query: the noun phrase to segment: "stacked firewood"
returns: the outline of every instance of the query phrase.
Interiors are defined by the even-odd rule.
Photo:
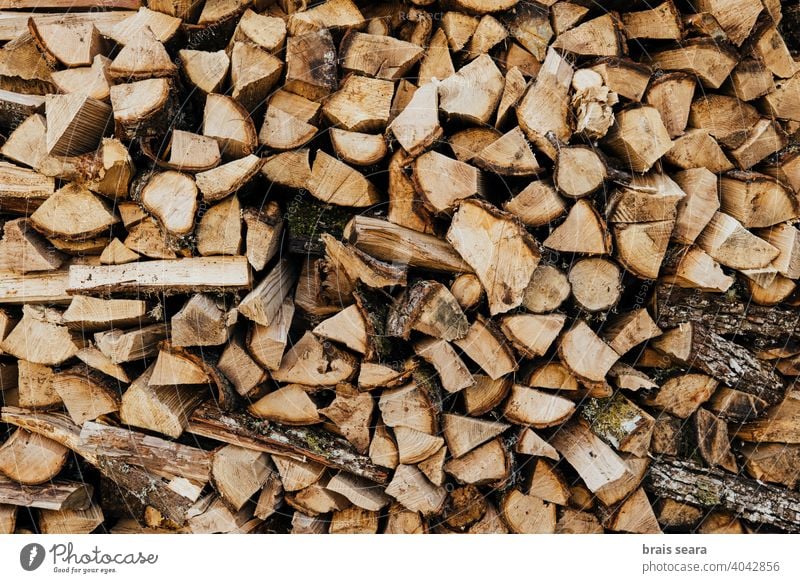
[[[378,2],[279,0],[0,0],[0,26],[0,225],[0,532],[601,533],[800,531],[800,395],[792,386],[799,373],[800,181],[800,69],[781,35],[781,4],[777,0],[613,1],[422,0]]]

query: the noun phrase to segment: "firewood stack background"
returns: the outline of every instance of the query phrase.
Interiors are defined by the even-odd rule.
[[[800,275],[800,150],[800,67],[792,55],[798,9],[773,0],[626,2],[474,0],[392,2],[205,0],[0,0],[0,155],[0,532],[601,533],[800,531],[800,395],[792,385],[800,370],[797,279]]]

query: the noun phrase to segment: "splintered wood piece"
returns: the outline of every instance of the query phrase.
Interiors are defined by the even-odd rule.
[[[683,25],[681,21],[681,16],[671,0],[651,8],[635,12],[625,12],[621,16],[625,36],[629,39],[668,40],[681,41],[683,34]]]
[[[88,239],[106,232],[115,224],[119,222],[118,218],[104,201],[86,189],[74,183],[70,183],[60,189],[42,203],[30,217],[30,225],[45,236],[62,238],[66,240],[81,240]]]
[[[273,201],[269,201],[261,209],[249,208],[244,209],[242,213],[247,230],[245,240],[246,253],[248,261],[254,270],[259,271],[263,270],[266,265],[275,255],[278,251],[283,231],[283,217],[280,211],[280,207]]]
[[[287,297],[283,301],[278,312],[269,325],[265,326],[254,324],[250,330],[247,340],[247,346],[250,353],[261,366],[269,370],[277,370],[280,366],[288,338],[289,331],[295,310],[295,305],[291,298]]]
[[[681,136],[674,139],[672,149],[664,155],[664,159],[670,163],[681,168],[688,169],[703,168],[715,173],[719,173],[734,169],[733,165],[717,142],[706,129],[689,129]]]
[[[20,218],[4,222],[3,237],[0,243],[0,270],[9,270],[23,274],[32,272],[56,270],[64,263],[64,255],[50,246],[48,242],[33,229],[29,219]]]
[[[356,305],[351,305],[332,317],[322,322],[313,329],[314,334],[323,338],[341,343],[350,349],[363,354],[367,351],[367,333],[364,319]]]
[[[50,439],[23,429],[17,429],[5,442],[0,448],[0,473],[21,484],[28,485],[36,485],[51,481],[61,470],[67,458],[68,449],[62,445]]]
[[[596,492],[601,488],[622,478],[628,473],[628,468],[622,459],[592,431],[586,421],[580,419],[562,427],[549,441],[578,473],[590,491]]]
[[[367,393],[361,393],[351,386],[342,384],[337,387],[336,397],[330,405],[319,412],[335,423],[337,427],[344,437],[353,444],[357,451],[363,454],[367,453],[370,445],[370,437],[369,430],[371,426],[374,404],[372,397]]]
[[[307,488],[317,482],[322,476],[326,466],[313,462],[305,462],[299,461],[283,456],[273,454],[271,457],[281,477],[281,481],[286,492],[293,492]]]
[[[478,154],[487,146],[501,137],[502,133],[495,129],[490,127],[469,127],[454,134],[448,139],[448,143],[454,154],[458,160],[467,163],[473,163]]]
[[[192,172],[202,172],[218,166],[221,160],[218,142],[212,138],[181,130],[174,130],[170,141],[169,156],[169,167],[174,170]]]
[[[613,230],[618,249],[617,259],[626,269],[638,277],[645,279],[656,279],[659,274],[667,249],[675,221],[668,220],[645,223],[613,224]]]
[[[665,267],[662,277],[663,281],[685,288],[694,288],[706,291],[714,291],[725,292],[733,285],[734,279],[723,272],[719,263],[701,249],[694,247],[689,247],[679,257],[676,262]]]
[[[557,2],[550,7],[551,18],[552,18],[553,30],[557,35],[573,27],[580,22],[589,11],[589,9],[581,5],[568,2]],[[637,13],[626,13],[625,17],[632,17]],[[628,36],[627,31],[627,23],[625,26],[626,36]]]
[[[767,227],[796,218],[798,214],[798,202],[795,195],[777,181],[771,178],[755,172],[732,172],[720,178],[720,189],[721,211],[740,221],[745,228]]]
[[[415,464],[428,458],[441,449],[444,444],[443,438],[429,435],[425,433],[405,427],[399,426],[394,428],[394,432],[398,450],[400,464]]]
[[[303,387],[299,385],[290,384],[266,395],[251,405],[248,410],[255,416],[289,425],[307,425],[317,423],[320,419],[317,407],[309,397]]]
[[[479,125],[489,123],[502,96],[504,81],[502,74],[488,55],[482,54],[457,72],[441,82],[438,87],[439,93],[439,108],[449,117]]]
[[[235,100],[230,97],[214,93],[207,96],[203,115],[203,135],[214,138],[218,141],[223,155],[239,158],[252,154],[258,144],[258,139],[254,124],[246,109]]]
[[[547,458],[557,462],[560,460],[560,456],[554,447],[537,434],[529,427],[524,427],[519,435],[515,447],[515,451],[521,454]]]
[[[416,45],[389,36],[368,34],[357,32],[351,32],[345,36],[340,46],[342,65],[344,70],[382,79],[394,81],[406,75],[423,54],[423,49]]]
[[[53,387],[65,405],[71,418],[76,424],[81,425],[84,421],[93,420],[102,415],[118,411],[120,407],[120,398],[116,388],[112,384],[109,379],[96,373],[85,366],[77,366],[56,374],[53,380]]]
[[[183,307],[171,318],[171,343],[176,346],[215,346],[223,344],[227,341],[230,330],[226,311],[208,294],[196,294],[187,300]]]
[[[543,459],[538,459],[535,464],[530,483],[528,494],[560,506],[567,506],[570,496],[570,491],[564,479],[551,463]]]
[[[540,253],[538,245],[512,216],[486,203],[470,200],[461,203],[448,230],[447,239],[476,273],[487,292],[491,314],[504,313],[522,304],[525,291],[540,260]]]
[[[482,149],[474,159],[473,162],[480,167],[496,174],[508,176],[527,176],[535,174],[542,170],[521,129],[516,127]]]
[[[492,379],[496,380],[505,375],[517,370],[517,362],[511,349],[506,343],[503,335],[493,324],[482,316],[478,315],[470,327],[467,335],[460,339],[453,341],[456,345],[487,373]]]
[[[389,198],[387,219],[391,223],[423,233],[433,234],[432,215],[428,208],[421,204],[421,197],[417,194],[415,185],[411,177],[405,173],[405,168],[409,161],[409,156],[400,148],[395,151],[388,162],[388,194]]]
[[[147,385],[154,386],[197,385],[201,385],[210,382],[208,374],[198,365],[181,354],[162,348],[159,352],[152,372]]]
[[[564,201],[557,193],[553,185],[545,181],[533,181],[518,194],[504,204],[504,209],[513,214],[527,226],[534,227],[545,226],[566,212],[566,206]]]
[[[699,408],[694,416],[694,425],[696,440],[700,454],[710,466],[719,466],[731,472],[738,473],[738,468],[735,458],[730,448],[730,439],[728,435],[727,424],[705,409]]]
[[[125,246],[118,238],[114,238],[104,249],[100,256],[100,263],[103,265],[119,265],[136,261],[142,257],[139,254]]]
[[[554,534],[556,529],[556,505],[546,501],[534,495],[526,495],[516,489],[512,489],[502,497],[500,505],[500,513],[511,531],[518,534]]]
[[[444,466],[444,470],[455,478],[458,482],[463,484],[482,485],[501,482],[507,479],[510,474],[510,456],[501,439],[495,439],[472,450],[463,456],[450,459]]]
[[[392,497],[410,511],[420,513],[424,516],[439,514],[443,510],[447,497],[447,491],[442,487],[435,486],[414,466],[401,464],[397,467],[392,480],[386,488],[385,494]]]
[[[384,425],[380,424],[375,429],[372,440],[369,447],[369,456],[374,464],[391,469],[395,469],[399,463],[399,456],[396,443]]]
[[[430,83],[433,79],[442,80],[454,74],[455,70],[448,45],[447,35],[442,28],[438,28],[433,34],[421,59],[418,75],[418,82],[421,87]],[[444,16],[441,24],[444,26]]]
[[[510,427],[508,424],[450,414],[444,414],[442,420],[443,434],[449,449],[454,457],[461,457],[491,439],[496,437]]]
[[[422,195],[427,206],[436,213],[449,213],[461,200],[483,193],[481,173],[471,165],[452,159],[437,152],[431,151],[422,155],[413,162],[413,179],[418,192]]]
[[[417,89],[409,102],[391,123],[389,128],[402,147],[411,156],[417,155],[426,149],[442,136],[443,131],[439,123],[438,115],[439,101],[439,92],[437,83],[429,82]]]
[[[221,200],[246,186],[260,170],[262,165],[262,159],[252,154],[195,174],[196,184],[206,202],[212,202]]]
[[[608,133],[605,143],[616,155],[627,162],[631,169],[637,172],[645,172],[672,147],[672,142],[659,112],[655,107],[647,106],[641,106],[623,110],[617,114],[615,124]]]
[[[364,132],[379,132],[384,130],[389,120],[392,99],[394,92],[394,86],[393,82],[352,75],[346,78],[341,88],[325,102],[322,108],[323,115],[329,120],[331,124],[349,131]]]
[[[500,324],[500,329],[520,354],[528,358],[533,358],[544,355],[556,339],[564,326],[566,318],[560,314],[548,314],[544,315],[528,314],[516,314],[502,317]]]
[[[518,67],[514,66],[509,68],[506,74],[504,89],[497,110],[495,125],[498,129],[506,125],[514,109],[523,95],[527,86],[527,82],[523,74]]]
[[[571,289],[567,276],[556,267],[548,264],[540,264],[534,272],[530,282],[526,290],[522,305],[529,311],[535,313],[545,313],[554,311],[569,297]]]
[[[575,404],[571,401],[562,397],[534,389],[523,385],[515,384],[505,405],[503,411],[504,416],[509,420],[515,423],[527,425],[537,428],[544,428],[559,425],[569,419],[575,410]]]
[[[99,504],[92,502],[86,509],[79,509],[50,510],[44,509],[39,512],[38,526],[42,534],[86,534],[90,533],[103,523],[105,519],[102,508]]]
[[[379,513],[362,509],[355,506],[352,506],[343,510],[334,511],[329,529],[329,534],[377,534],[379,522]]]
[[[279,368],[271,373],[272,378],[278,382],[295,383],[311,386],[319,386],[330,385],[349,380],[355,374],[355,360],[350,354],[323,343],[316,339],[311,332],[307,332],[304,336],[286,352]]]
[[[716,176],[705,168],[694,168],[677,173],[674,178],[677,184],[687,194],[678,204],[676,222],[671,237],[678,242],[692,245],[719,208],[718,186]]]
[[[538,388],[551,389],[561,391],[577,391],[580,387],[577,377],[571,373],[569,369],[560,362],[546,362],[546,363],[534,368],[527,377],[527,383],[534,388]]]
[[[114,364],[118,364],[137,360],[157,354],[158,343],[166,338],[167,330],[165,325],[160,323],[142,327],[127,332],[117,329],[106,332],[100,332],[95,335],[94,339],[97,346]]]
[[[91,21],[50,21],[33,17],[28,20],[28,29],[48,60],[57,61],[67,67],[91,66],[94,57],[104,51],[105,47],[100,33]]]
[[[74,296],[68,308],[63,315],[63,321],[69,328],[90,331],[106,330],[115,327],[123,328],[143,324],[149,324],[152,320],[147,303],[143,300],[111,299],[107,300],[78,295]]]
[[[697,245],[722,265],[736,269],[755,269],[765,267],[781,253],[778,249],[746,230],[741,223],[729,215],[717,211],[697,239]]]
[[[311,173],[306,185],[310,194],[316,198],[324,202],[341,206],[358,207],[368,207],[381,202],[381,196],[373,184],[359,172],[335,158],[320,150],[316,154]]]
[[[72,156],[82,154],[95,149],[110,126],[112,115],[112,108],[107,104],[82,93],[72,93],[65,95],[47,95],[45,108],[47,120],[46,145],[48,154],[56,156]]]
[[[202,256],[236,256],[240,254],[242,240],[241,215],[239,200],[235,194],[212,206],[204,213],[196,229],[197,247],[198,253]]]
[[[378,259],[404,265],[432,270],[458,273],[471,272],[472,268],[466,263],[450,244],[434,236],[378,219],[358,215],[350,222],[348,238],[354,246]]]
[[[640,487],[614,511],[603,520],[603,526],[611,531],[640,534],[660,534],[661,530],[651,505],[644,490]]]
[[[5,162],[0,162],[0,207],[4,211],[22,212],[24,213],[37,208],[50,196],[55,192],[55,180],[40,173]]]
[[[551,46],[574,54],[588,56],[605,56],[612,57],[621,56],[625,51],[625,46],[622,39],[622,27],[615,13],[609,13],[585,22],[558,35]]]
[[[134,81],[143,79],[174,76],[177,71],[177,67],[172,61],[170,56],[162,43],[158,41],[148,28],[139,32],[133,37],[129,39],[108,67],[108,73],[111,79],[117,81]]]
[[[765,416],[742,425],[735,432],[736,437],[745,441],[761,443],[771,442],[795,444],[800,443],[800,432],[797,428],[797,420],[800,415],[800,401],[795,394],[790,394],[785,401],[771,408]]]
[[[661,330],[655,323],[646,309],[638,309],[623,314],[608,321],[602,332],[602,336],[606,343],[620,355],[624,355],[634,347],[661,334]]]
[[[561,336],[558,348],[558,352],[562,361],[574,374],[583,379],[596,382],[604,381],[606,375],[615,362],[620,358],[614,350],[592,331],[584,321],[578,321],[566,332]]]
[[[581,260],[573,264],[568,275],[572,293],[578,305],[590,312],[604,311],[614,306],[621,297],[621,271],[617,265],[611,261],[600,258],[590,258]]]
[[[265,14],[259,14],[248,8],[242,15],[233,34],[231,42],[249,42],[271,53],[278,51],[283,47],[286,36],[286,25],[283,19]]]
[[[739,60],[732,51],[711,38],[697,38],[683,41],[679,48],[667,49],[650,54],[649,61],[651,65],[666,70],[685,71],[696,76],[704,86],[714,89],[718,89],[730,74]]]
[[[439,376],[443,388],[450,393],[455,393],[475,384],[475,380],[457,353],[446,340],[426,339],[417,342],[414,346],[415,352],[421,357],[433,365]]]
[[[238,309],[241,314],[250,320],[263,326],[269,326],[280,310],[284,300],[290,292],[295,282],[297,275],[295,268],[284,258],[265,277],[239,304]]]
[[[159,42],[166,43],[176,34],[181,24],[181,19],[161,12],[142,7],[135,13],[126,13],[127,17],[105,30],[101,29],[102,33],[123,46],[128,39],[132,38],[139,32],[149,27]]]
[[[204,398],[204,393],[195,386],[154,386],[149,383],[156,365],[152,365],[137,379],[129,387],[123,395],[119,413],[121,420],[127,424],[158,432],[176,439],[180,436],[188,423],[188,418],[192,411]]]
[[[793,279],[800,277],[800,232],[790,224],[786,223],[757,231],[756,234],[769,243],[779,249],[780,253],[770,264],[777,269],[779,273],[788,278]],[[6,231],[8,228],[8,223],[6,223]]]
[[[590,195],[602,186],[606,177],[607,171],[605,163],[595,151],[587,147],[579,146],[565,147],[559,149],[554,170],[554,182],[560,193],[571,198],[579,198]]]
[[[337,86],[337,62],[336,49],[330,32],[326,27],[300,36],[291,36],[287,39],[286,50],[287,73],[284,88],[289,91],[315,101],[322,99],[334,91]]]
[[[61,399],[53,385],[55,374],[51,367],[34,363],[24,360],[19,360],[17,364],[18,372],[18,383],[19,403],[21,407],[45,409],[60,405]]]
[[[602,218],[589,200],[585,199],[580,199],[573,205],[564,221],[554,229],[543,243],[544,246],[558,251],[591,254],[608,254],[611,250],[611,236]]]
[[[756,445],[746,444],[742,451],[745,457],[745,468],[749,475],[758,480],[768,482],[782,484],[791,489],[795,488],[800,477],[800,473],[797,469],[797,463],[800,456],[800,447],[795,445],[777,444],[760,444]]]
[[[219,369],[231,382],[239,394],[244,397],[258,397],[262,392],[259,385],[267,380],[267,375],[261,366],[247,350],[240,339],[235,337],[226,346],[217,363]]]
[[[474,58],[487,53],[495,46],[505,40],[508,36],[508,32],[502,23],[490,15],[484,15],[479,22],[478,26],[470,39],[467,49],[467,54],[469,58]]]
[[[0,504],[0,534],[15,534],[17,512],[17,508],[18,507],[6,504]]]
[[[269,463],[269,457],[264,453],[232,445],[226,445],[215,452],[212,459],[211,476],[215,487],[221,498],[235,510],[240,510],[256,492],[260,490],[271,471]]]
[[[551,159],[556,159],[556,150],[546,135],[551,132],[559,142],[567,143],[572,135],[572,129],[569,119],[569,96],[574,70],[570,64],[552,48],[549,49],[535,81],[517,106],[517,116],[520,126],[530,140]]]
[[[231,97],[241,104],[246,110],[251,112],[260,107],[266,100],[271,90],[279,80],[283,69],[282,61],[265,50],[257,46],[243,42],[234,42],[231,54],[231,78],[232,90]]]
[[[437,431],[438,427],[437,413],[439,409],[435,407],[430,395],[422,388],[413,382],[396,389],[388,389],[383,391],[379,400],[379,408],[384,424],[389,427],[407,427],[433,436]]]
[[[350,0],[328,0],[310,9],[291,12],[288,22],[288,30],[290,35],[296,36],[320,29],[361,28],[365,23],[364,18],[357,6]]]
[[[670,137],[675,138],[683,133],[687,125],[696,84],[695,80],[691,75],[681,72],[667,74],[653,81],[648,88],[644,101],[658,110]],[[663,6],[670,5],[666,1]]]
[[[650,444],[655,422],[654,418],[620,393],[616,394],[608,399],[588,399],[581,411],[582,417],[590,422],[591,429],[621,452],[626,452],[639,457],[646,456],[650,448]]]
[[[525,50],[530,52],[532,58],[537,64],[542,62],[545,58],[547,47],[553,36],[548,10],[544,7],[554,3],[548,1],[534,4],[526,3],[516,6],[514,10],[501,17],[503,23],[508,29],[509,33]]]
[[[230,59],[227,53],[223,50],[211,52],[187,49],[183,49],[178,52],[182,68],[189,82],[204,93],[210,94],[219,92],[223,87],[230,65]]]
[[[356,132],[350,132],[336,128],[331,128],[329,132],[333,148],[338,157],[350,164],[362,166],[368,166],[379,163],[388,153],[388,148],[385,138],[380,135],[367,134]]]
[[[171,80],[165,78],[156,78],[115,85],[110,88],[110,96],[117,133],[128,140],[138,137],[152,137],[156,135],[161,135],[168,125],[174,109]]]
[[[318,128],[272,105],[267,110],[264,122],[259,133],[259,143],[277,150],[289,150],[301,147],[309,141],[316,135]]]
[[[173,171],[168,171],[153,175],[141,191],[141,201],[144,207],[156,218],[166,231],[180,237],[193,231],[195,215],[197,210],[197,187],[193,179],[188,175]]]
[[[19,322],[0,344],[0,348],[6,353],[19,359],[42,365],[57,366],[73,357],[83,347],[84,343],[80,336],[70,331],[64,324],[62,313],[51,308],[28,305],[24,305],[22,311],[23,317]]]
[[[360,281],[370,287],[377,288],[399,285],[404,286],[407,280],[407,269],[403,266],[393,265],[379,261],[351,245],[340,242],[328,234],[324,234],[320,237],[325,246],[326,254],[330,261],[330,267],[337,277],[346,277],[349,281],[354,283]]]
[[[748,38],[759,16],[764,9],[764,4],[750,0],[737,0],[725,2],[718,0],[700,0],[697,6],[698,12],[705,12],[714,17],[725,32],[728,38],[734,45],[739,46]]]
[[[485,375],[474,375],[475,384],[465,389],[464,394],[465,409],[468,414],[475,416],[485,414],[499,405],[507,395],[512,385],[512,379],[507,376],[494,380]]]

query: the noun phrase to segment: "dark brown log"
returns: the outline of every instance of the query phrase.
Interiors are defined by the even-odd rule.
[[[729,511],[742,518],[758,523],[768,524],[788,532],[800,532],[800,495],[787,489],[761,483],[751,479],[714,469],[703,468],[691,462],[665,458],[655,460],[651,465],[645,479],[645,488],[657,496],[667,497],[703,508],[715,508]]]

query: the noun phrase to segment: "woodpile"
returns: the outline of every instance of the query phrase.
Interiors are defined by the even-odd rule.
[[[792,56],[797,30],[782,24],[781,2],[762,0],[675,2],[552,0],[249,1],[83,0],[68,14],[64,0],[0,2],[0,57],[0,532],[405,533],[800,532],[800,394],[793,385],[800,372],[800,198],[800,65]]]

